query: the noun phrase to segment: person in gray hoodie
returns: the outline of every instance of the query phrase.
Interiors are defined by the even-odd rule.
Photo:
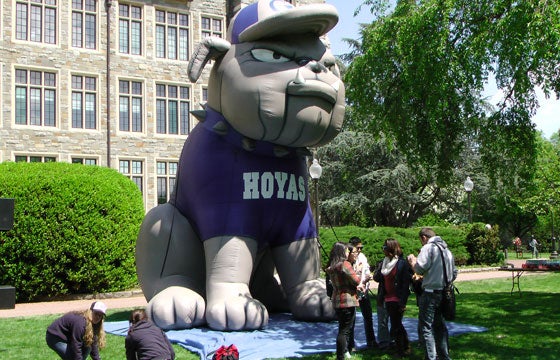
[[[446,273],[449,281],[455,280],[457,273],[454,258],[445,241],[430,228],[422,228],[419,233],[422,246],[418,258],[412,254],[408,255],[407,260],[416,274],[423,276],[422,287],[423,291],[418,302],[419,309],[418,322],[419,341],[425,352],[425,359],[434,360],[449,360],[448,335],[447,327],[440,309],[442,297],[442,290],[445,285],[443,266],[444,262],[441,257],[445,257]]]

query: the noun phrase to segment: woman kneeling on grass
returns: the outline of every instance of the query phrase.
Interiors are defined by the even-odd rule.
[[[126,360],[171,360],[175,359],[175,354],[172,346],[164,331],[150,321],[144,309],[137,309],[131,313],[129,322],[130,324],[128,334],[125,340]]]
[[[101,301],[93,302],[89,309],[79,312],[70,312],[55,320],[48,328],[46,334],[46,341],[49,347],[53,350],[63,359],[84,360],[90,355],[93,360],[100,360],[99,349],[105,347],[105,333],[103,329],[103,322],[106,314],[107,306]]]

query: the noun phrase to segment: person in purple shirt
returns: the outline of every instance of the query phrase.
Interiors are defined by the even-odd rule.
[[[132,312],[130,316],[130,327],[125,340],[126,360],[172,360],[176,357],[172,346],[164,331],[150,321],[144,309],[137,309]]]
[[[84,360],[90,355],[93,360],[101,360],[99,350],[105,346],[105,333],[103,327],[104,318],[106,314],[107,307],[102,301],[96,301],[91,304],[90,308],[84,311],[76,311],[67,313],[61,317],[56,319],[47,329],[46,334],[46,339],[47,345],[59,355],[61,359],[70,360]]]

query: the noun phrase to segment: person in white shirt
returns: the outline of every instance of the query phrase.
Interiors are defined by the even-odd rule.
[[[356,249],[357,253],[356,260],[354,264],[354,269],[358,276],[360,277],[361,283],[365,285],[365,291],[358,294],[359,303],[363,318],[367,347],[377,347],[373,324],[372,308],[369,293],[369,288],[371,277],[370,267],[367,258],[363,252],[363,245],[361,239],[358,237],[352,237],[348,242]]]

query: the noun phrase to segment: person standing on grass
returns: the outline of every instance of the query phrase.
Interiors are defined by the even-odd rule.
[[[383,249],[385,257],[383,260],[380,271],[375,274],[374,280],[379,283],[378,291],[382,294],[384,305],[389,315],[391,326],[390,335],[395,341],[398,356],[402,357],[410,355],[410,346],[407,332],[402,322],[408,299],[411,290],[409,290],[412,273],[409,265],[402,255],[402,251],[400,245],[397,240],[389,238],[384,241]]]
[[[328,267],[326,271],[330,278],[332,283],[333,289],[331,300],[336,313],[339,325],[336,343],[336,356],[337,360],[341,360],[352,357],[348,351],[349,342],[355,319],[356,309],[359,305],[357,295],[358,290],[363,291],[364,287],[348,259],[349,255],[349,250],[345,243],[340,242],[336,242],[333,246],[330,253]]]
[[[169,360],[175,359],[175,354],[172,346],[164,331],[150,321],[144,309],[138,309],[131,312],[129,321],[130,325],[128,333],[125,339],[126,360],[150,360],[154,359]]]
[[[373,319],[371,301],[369,294],[369,283],[371,279],[371,273],[369,264],[367,258],[363,252],[363,245],[361,239],[358,237],[351,237],[349,243],[356,252],[353,267],[356,273],[360,278],[360,283],[364,285],[365,290],[359,294],[358,298],[360,309],[362,313],[367,347],[377,347],[373,324]]]
[[[106,313],[107,307],[102,301],[95,301],[87,310],[78,312],[70,312],[57,319],[47,328],[46,337],[47,345],[58,354],[61,359],[70,360],[85,360],[89,355],[94,360],[100,360],[99,348],[100,349],[105,347],[105,333],[103,328],[103,324]]]
[[[538,258],[539,256],[538,247],[539,243],[538,242],[535,238],[534,235],[531,235],[531,240],[529,244],[530,247],[532,248],[533,258]]]
[[[448,330],[440,308],[442,297],[442,291],[446,281],[454,281],[457,275],[454,258],[445,241],[435,234],[431,228],[422,228],[419,233],[422,246],[417,259],[412,253],[407,258],[410,265],[416,274],[423,275],[422,286],[423,291],[418,302],[419,311],[418,324],[419,341],[424,350],[426,360],[449,360],[448,337]],[[444,279],[442,252],[445,259],[445,263],[448,279]]]
[[[377,336],[378,346],[380,350],[386,350],[390,348],[392,344],[392,340],[390,336],[389,327],[389,315],[385,306],[384,295],[384,291],[378,286],[376,299],[377,311],[377,317],[378,329]],[[377,264],[373,274],[373,280],[379,283],[379,280],[382,276],[381,271],[383,263],[383,259],[377,263]]]

